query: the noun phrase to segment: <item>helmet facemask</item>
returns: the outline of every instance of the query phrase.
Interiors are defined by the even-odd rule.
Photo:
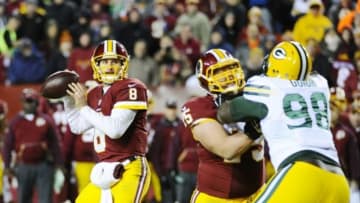
[[[211,93],[216,94],[231,95],[235,95],[239,93],[243,88],[245,84],[244,74],[238,61],[234,59],[227,59],[227,60],[213,65],[208,68],[205,75],[201,74],[199,76],[206,80],[208,85],[208,91]]]
[[[94,66],[92,67],[95,67],[94,72],[96,71],[97,75],[97,80],[98,80],[107,84],[111,84],[117,80],[121,80],[127,77],[128,61],[128,60],[123,57],[119,56],[117,58],[115,57],[112,58],[108,57],[104,57],[100,59],[96,60],[95,58]]]

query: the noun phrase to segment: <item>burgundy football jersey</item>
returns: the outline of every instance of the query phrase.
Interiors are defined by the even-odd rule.
[[[331,129],[333,136],[334,143],[337,150],[341,166],[347,178],[351,180],[360,180],[360,155],[358,147],[358,141],[356,135],[356,130],[352,127],[348,118],[346,115],[340,116],[340,118],[338,123],[333,127]]]
[[[138,80],[129,78],[127,79],[120,80],[112,84],[105,94],[101,85],[91,90],[88,95],[88,105],[96,111],[100,112],[104,115],[110,115],[113,108],[125,108],[135,110],[137,110],[137,114],[132,123],[121,138],[117,139],[112,139],[107,136],[94,133],[94,148],[100,161],[121,161],[131,156],[138,155],[144,156],[146,151],[147,141],[146,118],[147,100],[146,86]]]
[[[259,161],[254,160],[253,154],[257,148],[254,146],[242,155],[240,163],[225,163],[224,159],[208,151],[199,143],[197,151],[199,158],[199,163],[197,179],[197,189],[201,192],[207,193],[207,194],[222,198],[235,198],[246,197],[257,191],[263,183],[264,177],[263,166],[263,159]],[[189,101],[183,106],[182,111],[184,115],[184,122],[187,127],[190,128],[200,120],[198,119],[216,119],[217,108],[212,97],[210,96],[206,96],[204,97],[195,98]],[[211,139],[211,133],[207,136]]]

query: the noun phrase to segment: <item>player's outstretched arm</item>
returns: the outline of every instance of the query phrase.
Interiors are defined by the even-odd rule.
[[[224,102],[219,108],[217,112],[217,119],[222,123],[229,123],[242,121],[255,120],[260,120],[266,117],[268,110],[267,106],[265,104],[253,101],[247,99],[242,96],[240,96],[228,101]]]
[[[81,108],[80,113],[84,119],[90,123],[95,127],[103,132],[109,137],[113,139],[116,139],[122,137],[135,118],[137,111],[129,109],[113,109],[110,116],[106,116],[96,111],[87,106]]]

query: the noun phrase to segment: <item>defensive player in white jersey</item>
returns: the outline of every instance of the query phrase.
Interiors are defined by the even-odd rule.
[[[262,192],[257,197],[255,202],[264,203],[277,203],[281,202],[301,203],[320,202],[324,203],[343,202],[349,202],[349,188],[348,183],[339,165],[339,161],[330,130],[329,88],[325,79],[320,74],[310,74],[312,67],[312,63],[306,50],[298,42],[290,41],[285,41],[276,45],[264,61],[264,74],[250,78],[245,86],[243,95],[232,100],[225,102],[218,111],[218,119],[225,123],[250,119],[258,119],[264,136],[269,145],[271,161],[277,171],[264,187]]]

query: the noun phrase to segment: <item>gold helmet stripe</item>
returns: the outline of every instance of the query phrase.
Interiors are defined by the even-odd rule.
[[[215,52],[217,56],[219,56],[222,61],[226,56],[224,53],[224,51],[219,49],[214,49]]]
[[[307,59],[308,59],[306,52],[302,46],[297,42],[291,41],[290,43],[295,47],[300,57],[300,69],[298,75],[298,80],[304,80],[306,77],[308,69],[309,63]]]
[[[113,40],[106,40],[104,44],[104,53],[116,53],[116,42]]]
[[[114,50],[115,46],[114,45],[114,41],[112,40],[107,40],[106,46],[107,44],[106,48],[106,52],[115,53]]]

